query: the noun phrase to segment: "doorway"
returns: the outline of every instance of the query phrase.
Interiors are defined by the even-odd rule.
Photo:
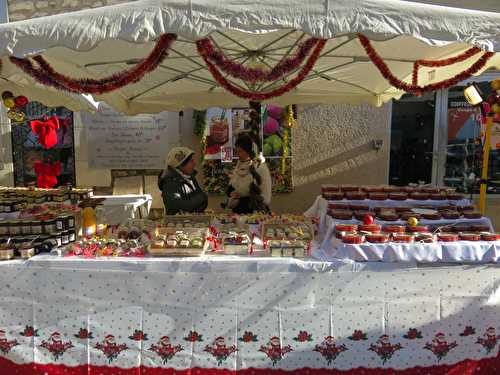
[[[412,95],[405,95],[399,100],[394,100],[392,104],[391,141],[390,159],[389,180],[390,184],[398,186],[404,186],[413,183],[420,183],[429,184],[432,182],[433,152],[436,98],[434,93],[430,93],[420,97],[416,97]]]

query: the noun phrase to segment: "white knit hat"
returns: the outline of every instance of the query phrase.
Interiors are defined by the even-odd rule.
[[[194,151],[188,148],[184,147],[174,147],[169,153],[167,157],[167,166],[169,166],[173,168],[177,168],[181,165],[191,156],[196,153]]]

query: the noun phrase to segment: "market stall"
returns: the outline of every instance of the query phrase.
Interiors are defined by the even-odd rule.
[[[0,226],[7,229],[0,242],[2,295],[0,306],[0,365],[12,374],[164,374],[340,374],[437,374],[448,373],[493,374],[499,372],[498,329],[499,238],[487,221],[453,233],[441,231],[443,224],[462,225],[469,220],[487,220],[481,216],[466,218],[468,202],[449,193],[416,191],[402,204],[403,192],[374,190],[363,196],[334,195],[319,199],[306,216],[266,215],[235,216],[212,214],[165,217],[159,221],[111,218],[98,224],[90,203],[84,199],[82,225],[85,238],[67,238],[42,224],[43,242],[32,220]],[[498,31],[500,13],[462,10],[410,2],[368,0],[330,1],[283,1],[253,5],[243,2],[208,2],[143,1],[0,26],[1,90],[12,121],[20,118],[26,104],[20,95],[35,100],[88,92],[126,114],[216,106],[231,107],[246,105],[248,100],[281,104],[350,102],[380,105],[407,92],[419,94],[450,86],[490,68],[500,67]],[[56,219],[55,224],[70,232],[71,219]],[[439,266],[438,262],[471,263],[466,266]],[[450,222],[439,222],[444,205]]]

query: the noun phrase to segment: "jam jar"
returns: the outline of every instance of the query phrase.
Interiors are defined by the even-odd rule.
[[[60,216],[55,219],[55,230],[58,231],[62,231],[66,229],[66,221],[68,221],[64,218],[66,217]]]
[[[32,221],[31,222],[31,233],[35,235],[39,235],[43,233],[43,229],[42,222],[39,220],[34,220]]]
[[[43,222],[43,233],[48,234],[50,234],[54,232],[55,230],[55,220],[51,219],[49,219]]]
[[[21,224],[20,221],[16,220],[13,220],[9,222],[9,234],[13,236],[20,235],[22,234]]]
[[[21,234],[24,235],[30,235],[32,234],[31,221],[27,220],[22,220],[20,223],[21,230]]]

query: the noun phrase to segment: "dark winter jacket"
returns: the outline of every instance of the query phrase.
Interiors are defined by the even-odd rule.
[[[195,177],[196,173],[192,176],[191,180],[192,184],[173,168],[168,167],[167,171],[159,176],[158,182],[158,186],[161,191],[167,215],[174,215],[181,212],[192,213],[202,212],[207,208],[208,202],[208,196],[200,187]]]

